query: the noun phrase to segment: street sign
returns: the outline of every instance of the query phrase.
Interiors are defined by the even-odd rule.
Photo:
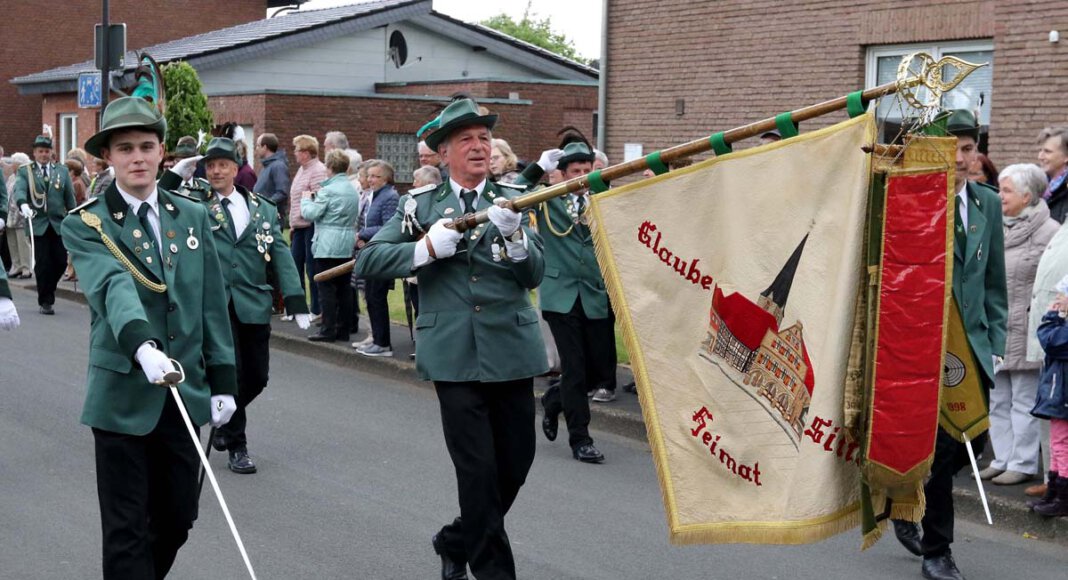
[[[80,73],[78,80],[78,104],[79,108],[99,108],[101,105],[101,74],[98,72]]]
[[[126,23],[110,24],[108,28],[109,50],[109,70],[114,70],[123,68],[125,63],[126,43]],[[101,24],[95,24],[95,67],[98,69],[104,69],[103,38],[101,32],[102,28]]]

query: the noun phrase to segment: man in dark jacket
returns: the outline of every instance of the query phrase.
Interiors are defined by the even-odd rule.
[[[357,250],[362,249],[397,211],[399,197],[393,185],[394,170],[389,163],[379,160],[372,160],[367,169],[368,181],[372,192],[370,201],[365,206],[357,221]],[[394,280],[368,279],[366,283],[365,292],[368,314],[371,324],[373,343],[357,349],[361,355],[376,357],[385,357],[392,356],[391,341],[389,331],[388,293],[394,286]]]
[[[253,188],[254,193],[264,196],[279,208],[279,214],[284,216],[288,213],[286,209],[289,196],[290,182],[285,152],[279,150],[279,141],[273,133],[264,133],[257,139],[256,148],[256,154],[260,157],[263,168]]]

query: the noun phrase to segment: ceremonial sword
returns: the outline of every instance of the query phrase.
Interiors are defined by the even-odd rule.
[[[186,426],[194,447],[199,455],[203,468],[213,488],[239,550],[251,578],[256,580],[256,576],[246,550],[216,479],[210,467],[207,456],[200,446],[200,442],[177,386],[185,381],[185,374],[182,366],[176,359],[170,359],[178,370],[166,373],[161,381],[155,384],[168,387],[175,401]]]

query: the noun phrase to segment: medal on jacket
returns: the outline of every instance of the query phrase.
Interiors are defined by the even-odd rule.
[[[416,200],[412,198],[408,198],[404,206],[404,216],[402,221],[401,230],[402,234],[406,231],[414,237],[416,228],[423,233],[423,229],[418,223],[415,218],[415,214],[418,204]]]
[[[189,236],[186,241],[187,247],[191,250],[196,250],[199,246],[199,241],[194,234],[194,228],[190,226],[189,231]]]

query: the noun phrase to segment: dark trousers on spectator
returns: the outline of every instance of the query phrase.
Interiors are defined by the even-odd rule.
[[[925,557],[935,557],[950,551],[954,532],[953,478],[955,474],[970,463],[965,444],[958,441],[939,427],[937,434],[930,477],[924,487],[926,502],[926,511],[921,523],[923,531],[921,546]],[[984,449],[987,437],[985,433],[972,442],[974,452],[978,455]]]
[[[320,308],[318,288],[313,279],[315,273],[314,257],[311,249],[312,239],[314,235],[314,224],[305,228],[297,228],[291,229],[291,251],[300,278],[302,290],[305,287],[305,272],[311,285],[311,312],[316,315],[321,312]]]
[[[352,312],[353,306],[352,297],[353,293],[347,276],[338,276],[318,284],[322,310],[322,334],[335,337],[340,340],[347,341],[350,336],[350,321],[353,317]],[[348,262],[343,258],[323,258],[315,260],[318,273]]]
[[[230,421],[217,430],[228,440],[228,450],[246,449],[247,444],[246,430],[247,420],[246,408],[264,389],[268,383],[269,369],[269,342],[271,334],[270,324],[246,324],[237,320],[232,301],[230,307],[230,318],[234,347],[239,391],[235,399],[236,409]]]
[[[367,304],[367,314],[370,321],[374,344],[384,347],[391,347],[390,326],[388,303],[388,294],[394,284],[393,280],[365,280],[365,297]]]
[[[163,578],[171,568],[178,550],[185,542],[197,516],[199,459],[174,399],[168,396],[158,423],[149,434],[141,436],[129,435],[93,428],[103,544],[103,579],[118,580]]]
[[[514,559],[504,527],[504,519],[526,478],[535,456],[533,379],[522,379],[500,383],[452,382],[435,382],[441,413],[445,441],[456,472],[461,516],[441,529],[442,547],[447,554],[466,559],[477,580],[516,579]]]
[[[55,290],[67,266],[67,253],[63,244],[62,238],[50,225],[43,234],[36,232],[34,238],[35,266],[34,270],[38,295],[38,304],[42,306],[47,305],[52,306],[55,302]]]

